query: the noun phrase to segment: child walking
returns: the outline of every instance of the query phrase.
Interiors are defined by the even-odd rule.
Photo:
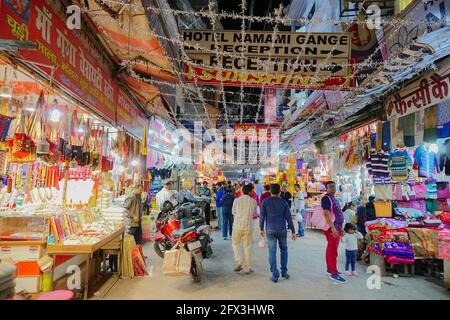
[[[358,276],[355,265],[356,263],[356,255],[358,248],[358,240],[363,239],[363,235],[357,231],[355,226],[351,223],[346,223],[344,227],[345,235],[341,238],[345,245],[345,252],[346,256],[345,269],[344,274],[348,276],[352,275],[354,276]],[[351,273],[350,270],[350,265],[351,267]]]

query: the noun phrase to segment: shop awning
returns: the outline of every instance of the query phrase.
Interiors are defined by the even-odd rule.
[[[353,91],[348,93],[341,93],[344,102],[334,110],[327,112],[312,119],[308,119],[296,126],[296,130],[289,130],[292,134],[299,131],[311,132],[314,128],[322,127],[325,122],[337,115],[344,116],[345,120],[337,122],[333,126],[329,126],[320,133],[313,136],[309,139],[301,141],[303,145],[310,143],[314,140],[322,139],[338,129],[362,120],[368,115],[354,115],[366,107],[380,105],[379,99],[388,93],[398,89],[401,83],[413,78],[422,72],[430,68],[435,68],[435,62],[449,55],[450,55],[450,45],[448,38],[450,27],[447,26],[418,38],[407,46],[397,57],[388,61],[375,72],[368,76],[366,80],[357,88]],[[292,144],[293,140],[292,136],[285,136]]]

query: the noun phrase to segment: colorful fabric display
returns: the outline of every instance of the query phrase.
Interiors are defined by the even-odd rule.
[[[434,259],[439,257],[438,248],[439,241],[438,240],[438,231],[425,228],[408,228],[408,232],[415,258],[418,259]]]
[[[407,220],[411,220],[412,219],[416,220],[420,219],[424,217],[424,212],[422,212],[418,210],[410,208],[402,208],[397,207],[396,209],[395,207],[395,213],[403,217]]]
[[[374,201],[375,211],[376,217],[379,218],[387,218],[392,217],[392,202],[390,201]]]
[[[446,212],[444,213],[443,213],[438,216],[440,220],[444,223],[450,223],[450,212]]]
[[[386,263],[393,265],[398,264],[413,264],[414,262],[414,258],[405,258],[393,256],[387,255],[386,254],[385,259]]]
[[[408,259],[412,259],[414,258],[413,251],[413,247],[409,244],[393,242],[386,242],[381,246],[383,247],[382,252],[383,255],[387,255],[404,258]]]
[[[424,213],[425,212],[427,211],[426,202],[425,200],[417,200],[413,201],[397,201],[397,207],[400,208],[411,208]]]
[[[408,166],[412,166],[412,162],[406,150],[398,150],[391,152],[388,163],[390,169],[392,181],[396,182],[400,182],[405,181],[408,177]]]
[[[433,212],[438,211],[438,204],[437,199],[427,199],[426,202],[426,210],[429,212]]]
[[[414,200],[416,199],[414,189],[412,189],[410,185],[397,184],[393,186],[393,196],[394,200],[401,201],[405,201]]]
[[[412,188],[414,192],[416,201],[417,200],[422,199],[426,199],[427,197],[427,190],[426,185],[422,183],[419,183],[414,185],[413,184]]]
[[[384,231],[391,230],[406,228],[409,224],[405,221],[391,218],[377,218],[377,219],[370,221],[366,221],[365,225],[367,232],[371,231],[376,229]]]
[[[382,152],[378,152],[370,155],[370,161],[369,165],[370,169],[370,173],[372,177],[375,184],[383,184],[390,183],[391,181],[390,173],[388,168],[389,156],[388,154]]]
[[[447,182],[437,182],[436,184],[437,194],[437,198],[440,199],[446,199],[450,198],[450,190],[449,183]]]
[[[431,178],[435,176],[435,172],[439,172],[439,164],[437,154],[431,151],[423,145],[420,145],[416,150],[414,154],[414,159],[418,167],[419,173],[419,177]]]
[[[376,184],[374,187],[375,192],[375,196],[376,200],[380,200],[389,201],[393,200],[393,194],[392,185],[390,184],[382,185],[384,184]]]
[[[443,228],[442,223],[440,219],[427,219],[423,220],[423,225],[426,227],[430,227]]]
[[[437,187],[436,183],[428,183],[426,184],[427,192],[427,199],[436,199],[438,198],[437,193]]]
[[[450,211],[450,207],[449,202],[450,199],[438,199],[438,211],[442,211],[447,212],[445,211]]]
[[[439,231],[438,236],[438,242],[439,240],[438,249],[438,254],[440,259],[446,260],[450,260],[450,230],[442,230],[444,231]]]

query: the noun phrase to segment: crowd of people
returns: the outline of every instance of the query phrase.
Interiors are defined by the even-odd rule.
[[[234,271],[249,274],[253,272],[251,261],[252,248],[254,243],[253,234],[254,228],[258,228],[262,240],[267,243],[271,278],[272,282],[278,282],[280,276],[286,279],[290,277],[287,267],[288,261],[287,237],[290,230],[293,241],[305,235],[303,223],[305,219],[305,193],[301,191],[300,185],[294,184],[295,193],[291,194],[286,187],[275,184],[261,186],[257,180],[253,182],[220,182],[210,188],[207,181],[196,183],[195,194],[204,201],[205,223],[211,224],[211,203],[213,196],[215,201],[218,225],[224,240],[231,240],[231,245],[234,253],[235,265]],[[364,225],[366,221],[374,219],[373,196],[367,202],[362,192],[357,205],[352,202],[348,203],[341,210],[341,204],[335,199],[336,185],[331,181],[326,183],[326,193],[321,200],[322,213],[327,227],[324,232],[327,241],[326,256],[326,265],[330,280],[344,284],[346,280],[342,275],[337,266],[338,249],[341,242],[345,245],[345,254],[346,258],[344,276],[357,276],[355,261],[360,258],[361,252],[359,242],[365,235]],[[142,243],[142,232],[140,221],[144,210],[142,206],[142,185],[137,185],[135,191],[125,203],[131,222],[130,233],[134,235],[137,244]],[[174,195],[171,182],[167,182],[156,195],[156,202],[160,208]],[[277,263],[277,247],[280,247],[280,269]],[[297,223],[295,227],[293,216]]]

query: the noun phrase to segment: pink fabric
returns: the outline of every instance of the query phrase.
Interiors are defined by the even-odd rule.
[[[418,199],[426,199],[426,186],[424,184],[420,183],[413,186],[413,189],[415,193],[415,198]]]
[[[418,210],[421,212],[426,212],[426,201],[424,200],[418,200],[414,201],[398,201],[398,207],[401,208],[410,208]]]
[[[385,261],[389,264],[412,264],[414,263],[414,259],[404,258],[402,258],[394,256],[386,255],[385,257]]]
[[[446,199],[450,198],[450,190],[449,185],[447,182],[445,185],[445,188],[441,190],[438,187],[437,190],[437,195],[438,199]]]
[[[73,298],[73,292],[68,290],[55,290],[57,291],[53,291],[46,293],[45,293],[38,297],[37,300],[72,300]]]
[[[442,211],[446,212],[449,211],[449,207],[447,199],[439,199],[438,202],[438,211]]]
[[[393,199],[399,201],[403,200],[402,190],[402,186],[399,184],[395,184],[393,190]]]

